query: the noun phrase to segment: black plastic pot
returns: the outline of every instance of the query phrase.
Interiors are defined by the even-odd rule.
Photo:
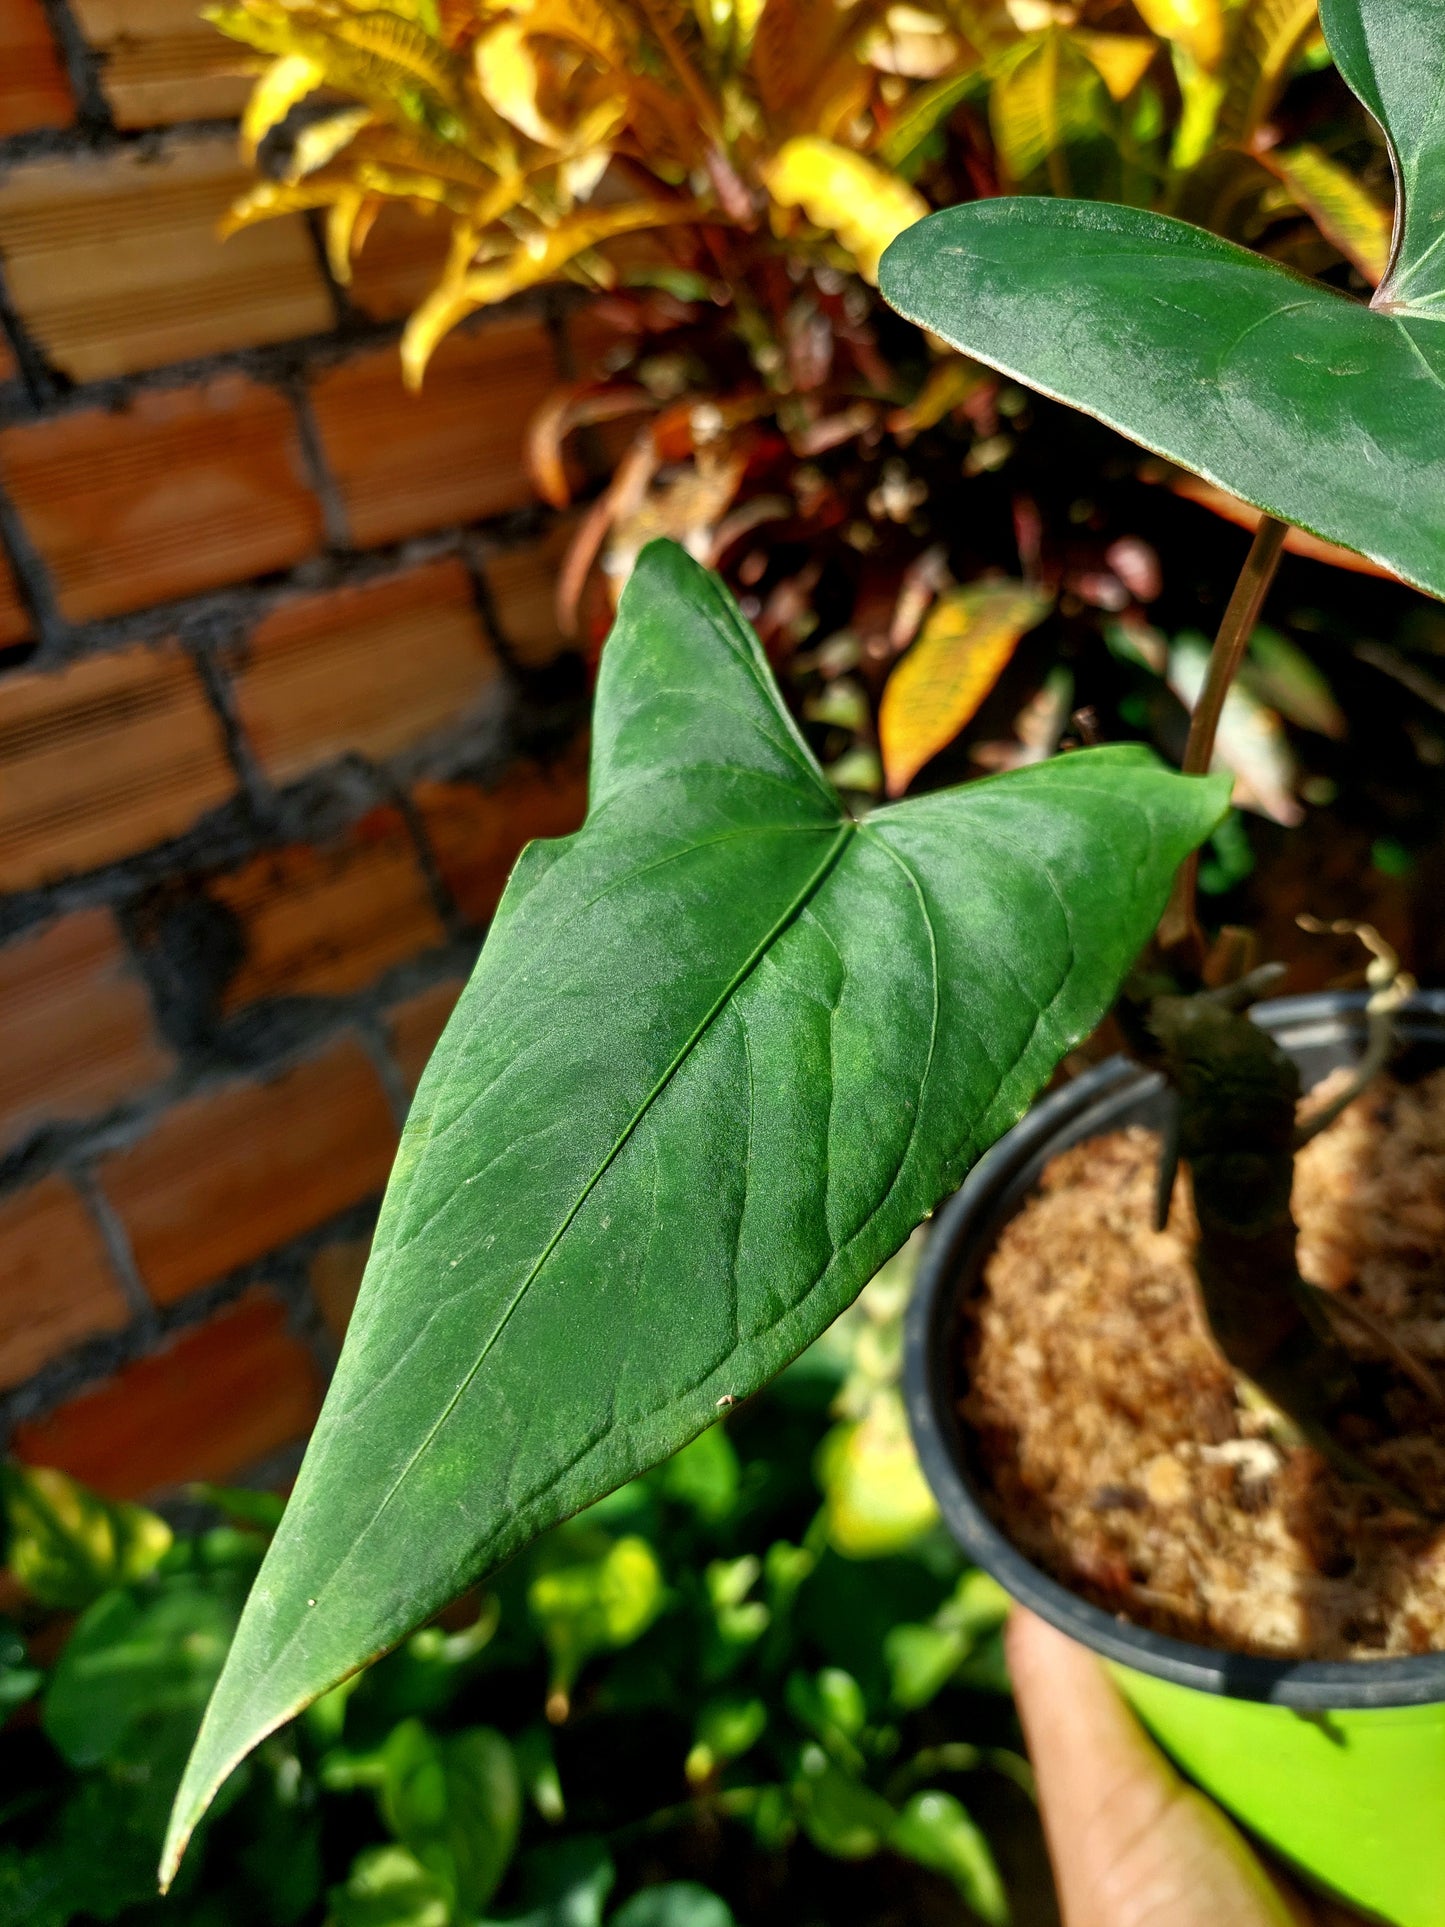
[[[957,1418],[960,1313],[1002,1228],[1021,1206],[1052,1157],[1080,1141],[1135,1124],[1159,1127],[1167,1100],[1160,1078],[1119,1057],[1099,1066],[1042,1101],[984,1157],[935,1219],[910,1311],[905,1344],[905,1383],[910,1420],[920,1460],[949,1529],[966,1551],[1019,1601],[1108,1660],[1137,1711],[1184,1769],[1274,1848],[1325,1887],[1398,1927],[1445,1927],[1445,1653],[1378,1661],[1288,1662],[1220,1652],[1134,1626],[1074,1595],[1021,1554],[990,1519],[977,1497],[966,1436]],[[1316,995],[1264,1003],[1254,1014],[1300,1065],[1306,1087],[1361,1053],[1364,996]],[[1445,1065],[1445,992],[1418,995],[1399,1020],[1406,1069]]]

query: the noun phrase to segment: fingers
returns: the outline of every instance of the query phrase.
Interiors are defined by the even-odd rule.
[[[1038,1619],[1017,1609],[1008,1627],[1008,1659],[1035,1773],[1065,1927],[1271,1927],[1295,1927],[1304,1918],[1287,1905],[1235,1828],[1213,1804],[1184,1783],[1139,1726],[1094,1656]]]

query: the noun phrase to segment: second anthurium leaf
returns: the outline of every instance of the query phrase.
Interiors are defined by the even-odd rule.
[[[918,637],[890,675],[880,706],[879,735],[888,794],[901,796],[919,770],[969,723],[1008,663],[1021,637],[1043,619],[1052,606],[1051,598],[1018,582],[995,582],[952,589],[937,600]]]
[[[759,645],[723,588],[674,543],[647,547],[623,595],[597,684],[588,820],[572,838],[529,846],[515,870],[474,975],[419,1085],[336,1377],[177,1798],[167,1870],[217,1785],[265,1734],[388,1648],[540,1532],[675,1452],[789,1362],[831,1322],[988,1144],[1017,1119],[1059,1059],[1102,1016],[1160,913],[1179,862],[1219,821],[1228,783],[1174,776],[1142,748],[1095,749],[854,818],[828,785],[783,705]]]
[[[944,210],[899,236],[881,262],[880,286],[893,307],[966,353],[1092,415],[1257,507],[1362,554],[1434,595],[1445,596],[1445,261],[1439,214],[1445,199],[1445,113],[1439,82],[1445,59],[1445,14],[1435,0],[1322,0],[1320,17],[1342,74],[1389,136],[1401,203],[1390,267],[1369,306],[1178,220],[1131,208],[1038,199],[993,199]]]

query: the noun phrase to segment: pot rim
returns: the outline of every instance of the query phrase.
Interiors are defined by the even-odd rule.
[[[971,1255],[977,1264],[1017,1204],[1005,1206],[1005,1194],[1061,1130],[1104,1099],[1126,1100],[1160,1086],[1160,1077],[1122,1057],[1110,1058],[1042,1100],[978,1161],[962,1186],[936,1213],[905,1321],[903,1387],[914,1444],[946,1525],[968,1554],[1024,1606],[1105,1657],[1156,1678],[1218,1696],[1272,1703],[1306,1712],[1411,1707],[1445,1701],[1445,1652],[1380,1660],[1296,1661],[1223,1651],[1152,1631],[1080,1598],[1032,1563],[989,1518],[977,1496],[965,1462],[960,1425],[954,1412],[951,1334]],[[1287,1047],[1325,1042],[1361,1025],[1366,993],[1322,993],[1270,1000],[1251,1013]],[[1404,1035],[1445,1042],[1445,991],[1417,993],[1399,1019]]]

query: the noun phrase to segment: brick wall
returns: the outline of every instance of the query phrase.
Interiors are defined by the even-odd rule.
[[[565,315],[541,303],[498,311],[442,346],[420,400],[400,389],[394,335],[438,261],[442,237],[424,218],[388,212],[351,291],[332,284],[314,230],[300,217],[217,241],[214,224],[241,180],[232,121],[246,93],[236,50],[197,20],[192,0],[0,0],[0,1412],[12,1450],[129,1497],[198,1479],[284,1475],[310,1422],[354,1294],[401,1117],[523,841],[572,829],[582,814],[581,671],[550,625],[557,537],[531,499],[519,449],[524,418],[569,363]]]

